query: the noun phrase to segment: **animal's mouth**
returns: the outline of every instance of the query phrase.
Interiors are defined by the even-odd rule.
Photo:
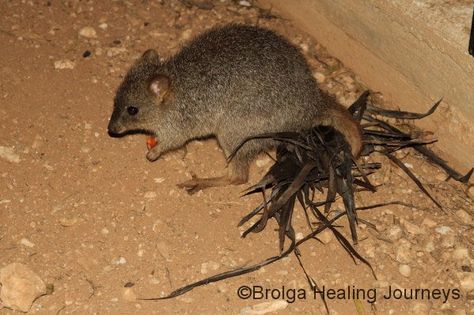
[[[148,135],[146,140],[146,144],[148,149],[149,150],[153,149],[157,144],[158,143],[157,140],[156,136],[152,135]]]

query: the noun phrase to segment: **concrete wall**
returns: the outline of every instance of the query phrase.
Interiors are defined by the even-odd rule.
[[[446,5],[446,1],[432,0],[423,1],[399,0],[259,0],[259,5],[264,8],[270,8],[293,22],[327,48],[331,54],[339,59],[356,73],[372,90],[382,92],[385,98],[403,110],[416,111],[425,111],[439,98],[444,97],[443,104],[434,115],[418,125],[434,132],[439,141],[435,146],[436,150],[453,165],[465,172],[474,165],[474,57],[470,56],[467,51],[470,26],[474,1],[453,1],[453,5]]]

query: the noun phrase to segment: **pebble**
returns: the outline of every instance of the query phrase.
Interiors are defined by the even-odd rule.
[[[464,210],[461,209],[455,212],[455,214],[460,218],[463,223],[468,224],[474,224],[474,221],[471,215]]]
[[[77,217],[74,217],[70,218],[60,218],[59,221],[60,225],[64,227],[70,227],[74,225],[78,222],[79,219]]]
[[[83,27],[79,32],[79,35],[83,37],[93,39],[93,38],[97,38],[97,34],[94,28],[90,26],[85,26],[87,27]]]
[[[157,193],[153,191],[149,191],[144,194],[144,198],[148,199],[152,199],[157,197]]]
[[[109,47],[111,48],[107,48],[106,53],[107,57],[113,57],[124,53],[127,52],[127,49],[123,47]],[[100,55],[97,50],[96,51],[96,55]]]
[[[65,59],[63,60],[59,60],[54,62],[54,68],[59,70],[66,69],[74,69],[75,67],[75,62],[74,62],[70,60]]]
[[[21,160],[19,155],[14,152],[13,148],[6,147],[4,146],[0,146],[0,158],[12,163],[19,163]]]
[[[31,248],[35,246],[35,244],[29,240],[25,238],[23,238],[20,240],[20,244],[24,246],[29,247]]]
[[[401,263],[407,263],[412,261],[413,257],[413,256],[411,252],[411,245],[406,240],[402,239],[401,244],[397,247],[396,252],[396,260]]]
[[[328,229],[325,230],[317,235],[316,237],[324,244],[328,244],[333,238],[333,233]]]
[[[456,260],[465,262],[469,262],[471,259],[469,254],[469,250],[466,248],[465,248],[459,247],[461,248],[456,248],[452,253],[452,257]]]
[[[421,224],[422,228],[423,227],[433,228],[437,226],[437,222],[434,221],[428,218],[424,218]]]
[[[239,314],[242,315],[260,315],[278,311],[281,310],[286,309],[288,305],[288,302],[284,300],[276,300],[278,301],[266,302],[265,302],[251,306],[248,306],[241,309]]]
[[[461,272],[463,273],[458,273],[458,277],[460,281],[460,285],[461,289],[465,291],[474,290],[474,273],[470,272]]]
[[[27,266],[20,263],[13,263],[0,269],[0,285],[1,283],[0,300],[2,301],[3,305],[14,310],[25,312],[29,311],[34,301],[39,297],[47,293],[46,286],[40,277]]]
[[[133,302],[137,300],[137,296],[135,292],[132,288],[124,288],[122,292],[122,296],[124,300],[131,302]]]
[[[99,28],[103,30],[106,30],[108,28],[108,24],[104,22],[104,23],[99,24]]]
[[[123,265],[127,263],[127,260],[123,257],[121,256],[117,258],[112,261],[112,264],[119,265]]]
[[[165,181],[165,178],[161,177],[157,178],[155,178],[153,179],[156,184],[161,183]]]
[[[404,220],[401,222],[406,231],[410,234],[415,235],[424,234],[425,232],[423,229],[416,225],[406,220]]]
[[[239,0],[239,5],[246,7],[251,7],[251,3],[250,2],[245,0],[241,0],[240,2]]]
[[[411,268],[410,266],[405,264],[401,264],[399,267],[399,270],[400,274],[406,277],[409,277],[411,274]]]
[[[440,226],[435,229],[436,232],[442,235],[445,235],[452,232],[452,229],[450,227],[446,226]]]
[[[435,247],[433,241],[432,242],[431,240],[427,242],[424,247],[424,250],[429,253],[434,251],[435,249]]]
[[[192,30],[190,29],[186,29],[188,30],[183,31],[180,37],[180,38],[182,41],[186,41],[190,39],[192,35]]]
[[[314,75],[315,78],[318,83],[322,83],[326,80],[326,76],[322,73],[318,72],[315,72]]]
[[[402,237],[403,231],[399,225],[392,225],[387,231],[387,238],[392,241],[396,241],[400,239]]]

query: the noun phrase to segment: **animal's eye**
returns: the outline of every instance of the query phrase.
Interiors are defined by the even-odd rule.
[[[128,114],[132,116],[136,115],[139,111],[140,110],[136,107],[132,106],[128,106],[127,109]]]

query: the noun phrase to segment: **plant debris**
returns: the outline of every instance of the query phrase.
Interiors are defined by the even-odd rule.
[[[326,229],[330,229],[337,240],[354,261],[359,261],[368,266],[375,279],[376,276],[369,262],[357,252],[352,245],[358,242],[357,228],[358,221],[357,212],[391,204],[410,206],[404,203],[395,201],[357,208],[354,199],[354,191],[361,190],[376,191],[376,187],[370,183],[368,176],[380,168],[382,164],[369,162],[360,164],[352,158],[350,148],[341,134],[331,127],[319,126],[307,131],[264,134],[247,139],[239,145],[229,159],[247,142],[253,139],[269,138],[279,142],[276,152],[276,161],[263,178],[256,184],[245,190],[244,195],[261,194],[263,201],[254,209],[242,218],[238,225],[240,227],[259,214],[260,218],[243,233],[241,237],[245,237],[250,233],[258,233],[264,230],[269,219],[274,218],[278,224],[278,233],[280,254],[269,258],[257,264],[220,273],[180,288],[163,297],[141,299],[146,300],[169,299],[183,294],[199,286],[252,272],[286,257],[291,253],[295,254],[312,289],[318,288],[316,283],[306,272],[300,258],[299,246],[310,239],[317,239],[317,235]],[[434,198],[412,171],[399,159],[393,153],[408,147],[414,148],[432,163],[440,167],[452,178],[463,183],[468,183],[473,172],[473,168],[465,175],[459,174],[425,145],[435,142],[434,139],[421,139],[403,132],[382,119],[383,117],[402,119],[420,119],[430,115],[437,109],[442,100],[437,101],[426,113],[415,113],[382,109],[368,104],[369,91],[365,91],[348,110],[361,124],[363,131],[364,148],[361,155],[368,156],[375,152],[383,154],[408,175],[425,195],[443,211],[443,206]],[[300,204],[304,212],[307,224],[311,231],[308,235],[297,241],[292,223],[293,214],[296,203]],[[350,230],[352,243],[340,232],[335,222],[346,216]],[[339,195],[344,205],[344,211],[338,211],[331,208]],[[285,247],[287,239],[290,243]]]

